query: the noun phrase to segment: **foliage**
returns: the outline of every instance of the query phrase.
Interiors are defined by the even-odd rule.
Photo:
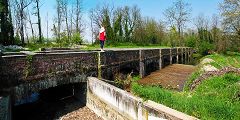
[[[25,78],[26,78],[32,74],[33,72],[32,61],[33,63],[33,56],[31,55],[27,55],[26,60],[27,60],[26,67],[24,69],[25,74]]]
[[[75,44],[82,44],[83,40],[80,34],[78,33],[74,33],[71,39],[72,39],[72,43]]]
[[[146,86],[142,86],[136,83],[136,82],[132,84],[132,91],[136,94],[145,99],[149,99],[168,106],[169,107],[176,109],[204,120],[214,119],[219,120],[231,119],[236,120],[240,119],[240,100],[239,102],[240,87],[238,83],[240,80],[240,76],[233,74],[227,74],[223,76],[214,77],[204,81],[195,91],[189,92],[184,92],[180,93],[172,91],[157,87]]]
[[[198,47],[198,53],[202,54],[203,55],[208,55],[209,53],[208,54],[209,51],[214,49],[214,45],[206,41],[202,41]]]
[[[194,36],[187,36],[185,39],[186,46],[189,47],[195,48],[196,46],[196,37]]]
[[[17,34],[14,39],[14,44],[19,45],[21,45],[21,40],[19,34]]]
[[[240,26],[239,22],[240,18],[240,14],[239,12],[240,8],[239,3],[240,5],[240,0],[224,0],[223,4],[222,2],[220,6],[221,10],[221,13],[224,19],[223,18],[223,23],[225,27],[225,31],[228,32],[232,33],[232,32],[237,35],[240,36]]]
[[[42,48],[49,48],[60,47],[60,45],[54,42],[45,42],[41,44],[40,43],[38,44],[34,43],[30,43],[25,46],[28,50],[33,51],[39,51],[41,47]]]

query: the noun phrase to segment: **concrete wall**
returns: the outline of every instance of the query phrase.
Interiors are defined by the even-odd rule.
[[[11,120],[11,112],[12,114],[11,107],[11,101],[10,96],[0,96],[0,120]]]
[[[196,120],[198,119],[193,117],[172,109],[160,104],[158,104],[152,101],[144,101],[141,99],[132,95],[129,93],[97,79],[98,78],[89,77],[88,79],[87,94],[87,107],[94,111],[96,114],[100,116],[106,120],[158,120],[162,119],[181,120]]]

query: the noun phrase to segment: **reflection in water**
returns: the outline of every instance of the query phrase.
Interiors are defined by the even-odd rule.
[[[30,94],[32,95],[28,97],[17,101],[16,100],[15,105],[22,105],[23,104],[36,102],[39,98],[39,93],[32,93],[34,94]]]

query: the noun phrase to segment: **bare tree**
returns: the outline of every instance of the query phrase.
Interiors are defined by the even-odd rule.
[[[222,15],[224,18],[223,22],[225,26],[225,30],[228,32],[233,32],[237,34],[239,37],[240,35],[240,0],[224,0],[224,1],[220,6],[222,14]]]
[[[36,12],[38,20],[37,24],[38,24],[39,37],[38,42],[41,43],[43,42],[42,34],[41,23],[40,9],[39,2],[40,4],[40,0],[35,0],[37,12]]]
[[[189,21],[190,14],[191,8],[190,9],[190,4],[186,3],[182,0],[177,0],[177,2],[174,2],[173,6],[170,7],[165,10],[164,14],[168,22],[170,23],[171,27],[176,26],[177,28],[180,39],[181,39],[181,38],[183,31],[184,26],[187,21]],[[179,43],[182,43],[180,40]]]
[[[94,33],[93,20],[93,11],[91,9],[89,16],[90,20],[91,34],[92,39],[92,43],[93,45]]]
[[[57,42],[60,42],[61,36],[60,31],[61,33],[61,28],[63,16],[63,9],[62,5],[63,1],[61,0],[56,0],[56,5],[57,15],[56,19],[57,23],[57,27],[55,24],[54,26],[53,30],[54,28],[54,32],[57,32],[55,33],[57,36]]]
[[[48,34],[49,30],[49,26],[48,15],[48,11],[47,13],[46,20],[47,24],[46,22],[47,26],[46,25],[47,29],[46,27],[47,30],[47,41],[49,38],[49,32]]]
[[[66,27],[67,39],[68,41],[66,42],[69,42],[70,36],[69,32],[70,33],[69,29],[68,20],[68,0],[63,0],[62,3],[63,15],[65,22]]]
[[[28,21],[30,25],[31,30],[33,39],[35,39],[34,28],[33,30],[33,25],[30,14],[29,12],[27,13],[29,17],[28,16]],[[27,11],[29,11],[28,8]]]
[[[82,25],[82,21],[80,20],[82,20],[81,9],[82,0],[76,0],[75,11],[75,19],[76,17],[75,21],[76,27],[76,32],[81,33],[82,31],[82,27],[81,29]]]
[[[103,10],[98,6],[96,6],[96,8],[90,10],[89,12],[90,14],[89,13],[89,17],[91,20],[91,25],[92,23],[91,27],[92,37],[93,38],[97,39],[98,33],[99,27],[100,29],[102,22],[103,24]]]
[[[16,8],[17,12],[17,16],[16,18],[19,23],[18,23],[20,27],[20,36],[22,44],[23,45],[25,44],[24,39],[24,28],[25,22],[24,22],[26,19],[26,15],[24,10],[30,5],[32,1],[30,0],[15,0],[16,7],[17,9]]]
[[[224,2],[220,5],[221,11],[221,15],[224,17],[223,22],[224,29],[225,35],[224,34],[225,39],[225,43],[226,47],[224,48],[228,48],[232,50],[236,50],[240,51],[240,47],[239,49],[240,43],[240,0],[224,0]]]

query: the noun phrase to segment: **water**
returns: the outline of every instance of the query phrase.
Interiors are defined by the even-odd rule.
[[[32,95],[28,97],[17,101],[15,102],[15,106],[22,105],[23,104],[37,102],[35,101],[39,100],[39,95],[41,94],[37,93],[32,93],[34,94],[30,94]]]

